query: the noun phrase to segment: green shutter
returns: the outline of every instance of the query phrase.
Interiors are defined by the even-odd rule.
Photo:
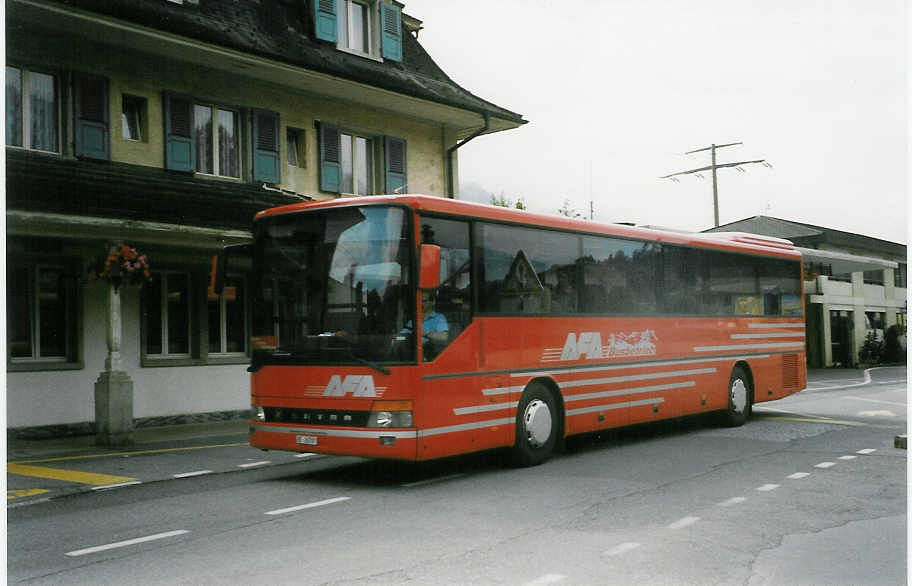
[[[402,37],[401,10],[398,6],[384,2],[381,3],[382,37],[382,51],[383,57],[389,60],[398,62],[402,62]]]
[[[253,110],[253,179],[258,182],[279,183],[281,178],[280,163],[280,148],[279,115],[275,112],[260,110]]]
[[[108,93],[108,84],[107,79],[80,75],[74,78],[74,111],[75,153],[77,157],[105,160],[110,160],[109,104]]]
[[[315,33],[315,37],[320,40],[335,42],[337,41],[337,0],[313,0]]]
[[[408,188],[407,181],[407,173],[406,140],[399,138],[387,136],[384,139],[385,183],[385,193],[389,194],[398,193],[407,193]]]
[[[341,193],[341,135],[337,127],[317,122],[320,165],[319,169],[320,177],[320,189],[326,192]]]
[[[193,120],[193,102],[187,97],[166,93],[164,97],[165,115],[165,163],[167,169],[176,171],[193,172],[195,168],[194,125]]]

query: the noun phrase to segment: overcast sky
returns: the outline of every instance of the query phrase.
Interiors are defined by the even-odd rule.
[[[763,214],[907,243],[907,161],[906,9],[903,0],[765,0],[579,0],[570,3],[539,0],[405,0],[405,12],[425,22],[418,39],[444,71],[466,89],[529,120],[524,127],[478,138],[459,150],[460,178],[465,195],[480,192],[523,198],[533,211],[556,212],[566,199],[588,217],[590,193],[597,221],[625,221],[698,231],[713,226],[711,175],[681,177],[678,183],[658,177],[710,164],[710,153],[682,154],[712,144],[745,143],[717,151],[719,163],[766,158],[773,168],[757,164],[718,170],[721,224]]]

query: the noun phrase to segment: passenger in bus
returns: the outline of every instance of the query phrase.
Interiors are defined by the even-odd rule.
[[[421,291],[422,311],[422,328],[423,334],[422,343],[426,360],[433,359],[448,344],[449,326],[446,317],[441,313],[436,312],[434,295],[429,291]],[[401,331],[402,334],[413,334],[413,325],[410,319]]]

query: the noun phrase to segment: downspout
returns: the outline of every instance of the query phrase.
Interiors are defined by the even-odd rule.
[[[451,199],[455,198],[455,182],[453,164],[453,155],[455,151],[473,139],[490,129],[489,113],[483,113],[484,123],[483,127],[453,146],[447,149],[447,177],[448,181],[447,188],[447,197]]]

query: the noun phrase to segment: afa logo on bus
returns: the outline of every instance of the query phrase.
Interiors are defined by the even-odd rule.
[[[600,332],[582,332],[578,334],[574,332],[568,333],[561,355],[561,360],[579,360],[584,354],[587,360],[628,356],[643,356],[656,354],[656,347],[657,337],[654,331],[650,329],[626,333],[618,332],[609,333],[606,345],[602,341],[602,336]]]
[[[343,397],[349,394],[355,397],[376,397],[377,395],[373,377],[369,375],[346,375],[344,379],[339,375],[333,375],[330,380],[323,394],[325,396]]]

